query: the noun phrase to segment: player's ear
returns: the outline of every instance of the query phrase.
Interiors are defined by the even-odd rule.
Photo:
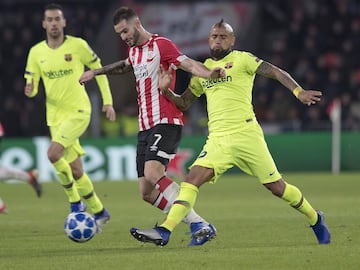
[[[134,23],[137,28],[140,29],[141,25],[140,19],[137,17],[135,18],[134,19]]]

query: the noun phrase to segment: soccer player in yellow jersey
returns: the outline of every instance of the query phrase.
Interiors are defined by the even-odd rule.
[[[109,213],[96,194],[91,180],[83,170],[81,158],[85,153],[79,142],[79,138],[86,130],[89,124],[91,115],[91,105],[84,86],[78,83],[78,79],[86,67],[93,69],[101,67],[101,62],[84,39],[63,34],[66,23],[62,7],[56,4],[51,4],[45,7],[42,25],[46,32],[46,40],[40,42],[31,48],[28,56],[25,74],[26,83],[25,90],[25,95],[32,98],[37,94],[39,80],[42,79],[44,85],[46,97],[46,116],[51,136],[51,141],[48,151],[48,158],[54,167],[59,180],[67,195],[70,203],[71,212],[85,211],[85,203],[94,215],[100,233],[103,225],[110,219]],[[112,105],[112,98],[108,81],[105,75],[96,77],[104,105],[102,109],[111,121],[115,120],[115,112]]]
[[[283,179],[276,166],[266,144],[262,130],[256,119],[253,109],[252,100],[253,82],[256,74],[277,80],[292,92],[302,103],[310,106],[319,101],[322,94],[320,91],[304,90],[288,73],[273,65],[256,57],[248,52],[232,50],[235,41],[235,37],[232,27],[222,20],[211,28],[209,39],[211,58],[207,59],[204,64],[210,69],[215,66],[224,67],[226,71],[226,77],[219,79],[207,79],[196,77],[192,78],[188,89],[180,97],[167,89],[171,80],[171,73],[162,69],[159,84],[162,93],[182,110],[188,109],[195,99],[205,93],[207,99],[207,103],[209,135],[207,141],[198,157],[192,165],[190,171],[181,185],[180,193],[171,208],[166,220],[161,224],[151,229],[131,229],[132,234],[137,240],[163,246],[167,244],[171,233],[189,211],[194,206],[200,186],[206,182],[215,182],[226,171],[235,165],[246,173],[257,177],[260,182],[276,196],[282,199],[295,209],[306,216],[310,225],[314,232],[319,244],[329,244],[331,236],[325,222],[323,213],[314,209],[306,199],[298,188],[288,183]],[[205,242],[215,237],[216,229],[211,226],[196,239],[200,242]]]

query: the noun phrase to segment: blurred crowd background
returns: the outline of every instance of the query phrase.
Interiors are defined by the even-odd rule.
[[[261,58],[278,66],[290,73],[304,88],[324,91],[322,101],[316,106],[307,107],[296,100],[293,95],[278,82],[258,76],[255,80],[253,102],[256,114],[266,133],[314,131],[331,131],[331,122],[329,116],[329,108],[334,99],[341,99],[342,111],[342,130],[353,131],[360,131],[360,37],[360,2],[356,0],[301,0],[284,1],[280,0],[264,1],[182,1],[180,5],[172,1],[146,1],[74,0],[72,1],[57,1],[64,7],[67,21],[66,33],[85,38],[102,60],[103,65],[122,59],[126,56],[127,48],[115,34],[112,27],[112,15],[115,9],[122,5],[133,6],[139,13],[145,28],[173,39],[184,53],[202,62],[208,54],[206,37],[211,25],[223,18],[233,25],[237,38],[235,49],[249,51]],[[3,123],[8,137],[26,137],[47,135],[48,131],[45,122],[44,94],[41,90],[35,99],[27,99],[23,94],[24,82],[23,76],[28,49],[45,37],[41,24],[45,1],[3,0],[0,4],[0,65],[1,69],[0,90],[0,119]],[[96,90],[96,84],[90,84],[88,91],[94,106],[93,117],[87,136],[134,136],[137,132],[137,115],[136,92],[133,82],[133,76],[125,76],[109,77],[118,118],[117,123],[110,123],[101,116],[99,96]],[[206,134],[206,101],[202,97],[186,114],[185,134]],[[189,78],[188,74],[179,71],[176,92],[180,93],[187,85]],[[184,17],[181,11],[188,10],[190,18],[165,28],[179,17]],[[200,30],[203,35],[198,43],[202,43],[206,47],[194,47],[195,32]],[[190,16],[197,11],[203,16]],[[177,42],[179,35],[186,41]],[[199,24],[207,27],[199,29]],[[208,12],[202,14],[202,9]]]

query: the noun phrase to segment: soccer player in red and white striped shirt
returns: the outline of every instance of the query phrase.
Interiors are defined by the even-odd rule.
[[[201,63],[192,59],[181,53],[175,44],[167,38],[150,33],[144,29],[138,16],[133,10],[127,7],[117,9],[113,18],[114,30],[129,47],[128,58],[100,68],[85,72],[78,82],[84,83],[101,74],[122,74],[133,71],[136,79],[136,88],[138,93],[139,125],[137,152],[137,169],[139,180],[140,193],[143,199],[166,213],[168,212],[178,193],[180,186],[166,175],[166,169],[169,162],[175,155],[180,142],[183,123],[183,113],[160,92],[158,87],[159,79],[159,69],[161,65],[166,69],[173,66],[173,76],[175,77],[175,69],[180,68],[199,77],[214,78],[222,77],[226,74],[223,69],[217,68],[210,70]],[[198,236],[210,225],[192,209],[189,215],[185,217],[184,222],[190,224],[192,236],[190,245],[200,245],[205,242],[197,242]],[[170,87],[173,90],[175,85],[175,78]]]

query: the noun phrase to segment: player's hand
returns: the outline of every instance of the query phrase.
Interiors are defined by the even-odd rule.
[[[91,70],[87,70],[89,71],[84,72],[81,76],[79,80],[79,83],[82,85],[91,80],[95,77],[95,75],[93,71]]]
[[[116,114],[114,109],[112,105],[103,105],[102,112],[105,112],[106,114],[106,118],[110,120],[111,121],[115,121],[116,119]]]
[[[34,89],[34,80],[32,77],[31,83],[27,83],[24,88],[24,94],[29,97],[31,97],[32,93]]]
[[[303,90],[299,92],[298,98],[302,103],[307,105],[310,106],[314,104],[315,104],[321,100],[322,93],[321,91],[313,90]]]
[[[215,67],[217,68],[212,69],[210,75],[211,78],[222,78],[226,76],[226,72],[225,69],[219,67]]]
[[[168,69],[169,70],[165,70],[163,66],[164,65],[160,65],[159,72],[159,88],[162,93],[166,90],[168,90],[169,87],[171,83],[172,79],[172,69],[170,65]]]

